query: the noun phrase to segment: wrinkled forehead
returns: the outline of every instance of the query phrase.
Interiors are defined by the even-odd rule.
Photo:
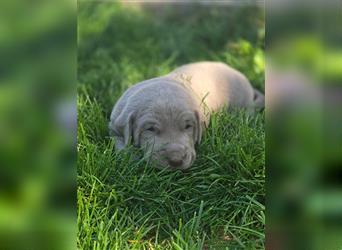
[[[182,107],[174,105],[156,104],[158,105],[153,105],[144,111],[140,117],[139,122],[141,126],[145,123],[157,123],[162,125],[166,127],[172,126],[178,126],[184,122],[196,120],[195,119],[194,111],[186,107]]]

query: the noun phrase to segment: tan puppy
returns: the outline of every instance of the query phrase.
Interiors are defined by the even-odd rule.
[[[145,155],[157,162],[157,167],[165,167],[185,170],[190,167],[196,157],[195,144],[200,143],[202,132],[209,120],[211,112],[216,111],[224,107],[240,107],[245,108],[249,111],[253,111],[255,107],[262,107],[264,99],[261,93],[253,89],[246,77],[236,70],[222,63],[216,62],[201,62],[184,65],[164,76],[151,79],[135,84],[124,93],[115,105],[111,114],[109,126],[110,132],[116,139],[116,149],[119,150],[131,143],[136,146],[144,149]]]

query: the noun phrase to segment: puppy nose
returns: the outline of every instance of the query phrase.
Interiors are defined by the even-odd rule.
[[[168,160],[169,165],[173,167],[178,167],[182,165],[183,164],[183,160],[170,160],[172,159]]]
[[[185,148],[183,145],[179,144],[169,144],[167,148],[166,147],[165,156],[167,161],[170,166],[174,167],[178,167],[182,165],[186,157],[186,153]]]

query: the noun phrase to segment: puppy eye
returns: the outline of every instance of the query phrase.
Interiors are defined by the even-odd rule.
[[[147,131],[154,132],[156,132],[156,129],[153,127],[149,127],[145,130]]]
[[[185,129],[189,129],[192,128],[192,125],[188,124],[185,126]]]

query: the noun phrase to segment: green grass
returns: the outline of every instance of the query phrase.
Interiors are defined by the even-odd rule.
[[[173,11],[156,20],[150,13],[127,9],[111,4],[81,3],[79,15],[78,96],[78,249],[264,249],[265,206],[265,192],[264,111],[250,118],[242,112],[220,112],[214,115],[201,143],[197,149],[197,159],[189,172],[161,170],[154,169],[142,159],[139,150],[131,148],[119,153],[114,150],[115,141],[108,136],[107,126],[110,112],[115,102],[125,89],[136,82],[166,73],[176,67],[185,63],[202,60],[216,60],[225,62],[242,71],[251,80],[252,84],[260,89],[264,89],[263,43],[262,28],[263,14],[256,8],[239,8],[228,11],[220,9],[199,9],[181,18]]]

